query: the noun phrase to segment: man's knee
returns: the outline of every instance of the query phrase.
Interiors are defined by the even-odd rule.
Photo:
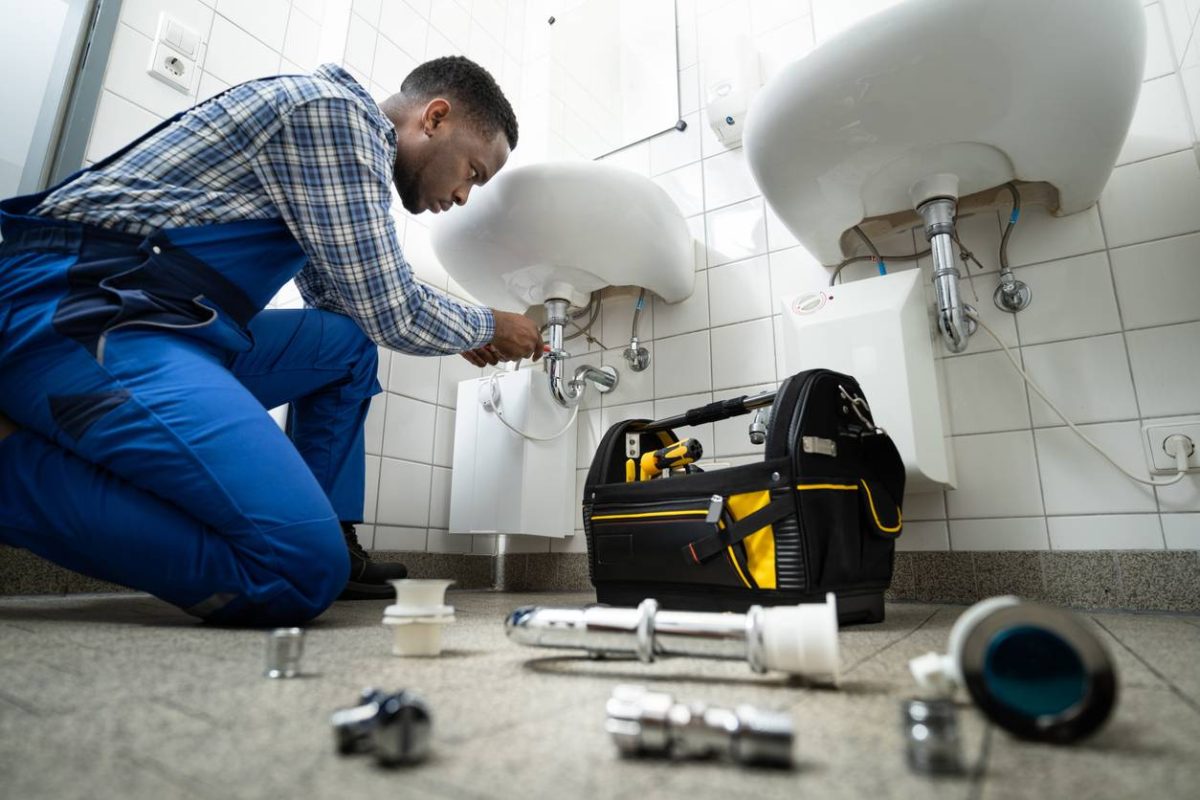
[[[316,617],[328,608],[344,589],[348,580],[350,567],[348,551],[338,521],[331,519],[291,525],[273,535],[272,550],[275,556],[270,584],[283,584],[283,589],[270,592],[270,596],[261,600],[244,597],[209,615],[203,614],[209,621],[225,624],[260,626],[300,625]]]

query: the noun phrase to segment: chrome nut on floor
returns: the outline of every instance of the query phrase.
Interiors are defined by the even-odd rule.
[[[729,709],[698,703],[677,703],[670,694],[650,691],[641,686],[618,685],[608,701],[606,728],[622,756],[657,756],[681,758],[706,758],[724,755],[741,764],[781,767],[792,767],[794,734],[792,720],[788,714],[762,710],[745,704]]]
[[[432,720],[427,704],[420,697],[406,690],[390,694],[367,688],[362,694],[359,705],[337,711],[331,717],[337,751],[343,755],[371,751],[382,766],[394,766],[417,763],[425,759],[430,749]]]

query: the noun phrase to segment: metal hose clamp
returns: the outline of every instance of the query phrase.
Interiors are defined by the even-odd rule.
[[[645,663],[652,663],[654,659],[654,623],[658,608],[658,602],[652,598],[646,598],[638,607],[638,618],[636,632],[636,654],[639,660]]]

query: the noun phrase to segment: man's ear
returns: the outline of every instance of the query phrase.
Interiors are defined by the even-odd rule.
[[[426,136],[432,136],[435,129],[444,122],[451,109],[451,105],[448,100],[441,98],[436,98],[428,102],[422,114],[423,129]]]

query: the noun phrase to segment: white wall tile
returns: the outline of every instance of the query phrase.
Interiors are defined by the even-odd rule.
[[[751,200],[706,213],[706,240],[708,256],[707,262],[710,267],[741,260],[766,253],[765,219],[762,198]]]
[[[385,97],[399,92],[404,78],[416,67],[418,62],[397,46],[384,37],[380,37],[377,41],[372,71],[372,81],[384,89]]]
[[[1163,514],[1161,518],[1167,549],[1183,549],[1200,550],[1200,514]]]
[[[430,528],[448,529],[449,525],[451,474],[451,469],[435,467],[432,469],[429,520]],[[461,537],[468,542],[469,549],[469,537]]]
[[[572,535],[559,539],[550,539],[550,551],[556,553],[587,553],[587,547],[586,538],[581,529]]]
[[[699,64],[693,64],[682,68],[679,72],[678,85],[680,114],[681,117],[699,111],[701,100],[699,80]]]
[[[1189,323],[1127,332],[1127,339],[1139,404],[1144,417],[1200,413],[1200,355],[1197,345],[1200,340],[1200,323]]]
[[[393,525],[425,528],[428,524],[429,510],[429,499],[433,468],[426,464],[419,464],[384,457],[381,462],[379,493],[376,519],[377,525]]]
[[[902,508],[902,513],[904,521],[940,520],[946,518],[945,496],[943,491],[931,491],[933,492],[906,493],[903,499]]]
[[[1143,79],[1150,80],[1173,72],[1176,66],[1171,49],[1170,41],[1160,3],[1145,5],[1146,23],[1146,42],[1147,48]]]
[[[602,162],[619,166],[645,176],[651,175],[651,157],[653,139],[650,143],[643,141],[606,155],[601,160]]]
[[[437,553],[455,553],[464,554],[471,553],[473,544],[472,535],[466,534],[453,534],[448,531],[431,527],[428,532],[426,551]]]
[[[456,411],[438,405],[436,410],[433,458],[433,463],[438,466],[452,467],[456,419]]]
[[[1163,535],[1158,514],[1130,514],[1120,515],[1053,517],[1048,518],[1051,543],[1054,550],[1162,549],[1164,545]]]
[[[386,392],[377,395],[372,398],[364,427],[365,448],[367,453],[374,454],[381,454],[382,450],[387,399],[388,395]]]
[[[705,202],[708,210],[716,209],[758,196],[760,192],[750,172],[743,149],[738,148],[703,160]]]
[[[381,463],[381,457],[368,454],[366,458],[366,472],[364,500],[363,522],[372,523],[376,520],[376,512]]]
[[[807,290],[820,290],[828,288],[828,284],[830,271],[823,266],[804,247],[794,247],[782,250],[773,250],[769,255],[772,309],[772,313],[779,313],[779,298],[791,296]]]
[[[377,24],[379,20],[383,0],[353,0],[352,5],[353,12],[358,14],[373,24]],[[388,4],[392,4],[393,0],[388,0]]]
[[[1111,255],[1114,278],[1123,320],[1127,328],[1149,327],[1200,319],[1200,233],[1112,250]]]
[[[504,554],[542,553],[549,552],[550,539],[546,537],[519,535],[499,535],[497,553]]]
[[[1100,212],[1104,223],[1108,246],[1113,247],[1161,238],[1200,230],[1200,168],[1193,153],[1189,151],[1159,157],[1115,168],[1102,194],[1100,201]]]
[[[230,85],[218,79],[210,73],[202,71],[196,96],[196,102],[197,104],[211,98],[229,88]]]
[[[308,72],[319,65],[320,23],[308,16],[294,9],[288,20],[286,36],[284,41],[283,54],[284,58],[295,63]]]
[[[472,542],[472,553],[478,555],[496,555],[498,547],[497,535],[493,534],[476,534],[471,536]]]
[[[1143,84],[1129,132],[1117,160],[1117,164],[1125,164],[1189,148],[1192,142],[1192,137],[1181,86],[1174,73],[1149,81]]]
[[[1047,514],[1058,515],[1147,512],[1157,511],[1157,503],[1152,489],[1129,480],[1066,427],[1035,430]],[[1080,426],[1081,430],[1103,448],[1115,461],[1134,473],[1147,476],[1140,438],[1140,427],[1138,422],[1119,422]]]
[[[707,271],[701,271],[696,274],[694,292],[686,299],[672,305],[655,296],[653,305],[655,326],[655,334],[659,339],[709,328],[709,281]]]
[[[1043,206],[1031,205],[1022,208],[1019,219],[1011,232],[1008,245],[1008,259],[1011,267],[1059,259],[1101,250],[1105,247],[1104,234],[1097,205],[1084,211],[1064,217],[1052,216]]]
[[[374,544],[373,549],[379,551],[399,551],[422,552],[426,550],[426,528],[399,527],[376,525],[375,529]]]
[[[388,393],[387,414],[384,428],[383,455],[429,464],[432,460],[435,416],[435,405]]]
[[[469,12],[453,0],[433,0],[429,17],[430,25],[448,39],[457,48],[464,51],[467,47],[471,20]]]
[[[609,287],[602,292],[602,315],[598,331],[600,339],[611,349],[620,344],[629,342],[640,291],[637,287]],[[638,322],[638,335],[641,340],[648,341],[654,338],[655,334],[652,293],[647,291]]]
[[[441,359],[411,355],[387,350],[381,351],[390,357],[390,366],[387,391],[431,403],[437,402],[438,377]]]
[[[227,18],[235,24],[277,52],[283,49],[288,18],[291,4],[289,0],[256,0],[249,2],[242,0],[217,0],[216,10],[218,14]]]
[[[914,521],[904,523],[901,535],[896,541],[896,550],[900,552],[925,551],[948,551],[950,547],[947,525],[946,521]]]
[[[358,538],[360,545],[369,551],[375,549],[374,544],[375,525],[355,525],[355,532]]]
[[[458,385],[461,381],[480,378],[482,371],[457,354],[440,358],[439,384],[437,401],[439,405],[455,408],[457,404]]]
[[[772,319],[766,318],[744,323],[711,329],[713,389],[720,389],[766,383],[772,383],[776,380],[774,339]]]
[[[1029,428],[1030,420],[1024,382],[1011,367],[1006,356],[1000,352],[987,352],[946,360],[944,365],[951,423],[951,433],[956,434],[970,434]]]
[[[159,122],[159,117],[121,97],[109,91],[103,91],[99,101],[95,119],[87,148],[87,161],[98,161],[142,135]]]
[[[601,410],[601,427],[606,431],[613,425],[620,421],[632,419],[655,419],[654,404],[650,401],[630,404],[606,406]]]
[[[277,74],[281,54],[219,14],[214,19],[203,70],[212,73],[221,80],[231,85],[256,78]]]
[[[1108,335],[1022,348],[1022,355],[1026,370],[1052,401],[1076,424],[1137,418],[1138,410],[1123,337],[1119,334]],[[1034,425],[1041,427],[1062,425],[1062,421],[1036,394],[1030,392]]]
[[[946,492],[948,512],[950,519],[975,517],[1028,516],[1042,515],[1043,509],[1032,436],[1028,431],[952,437],[952,445],[957,467],[958,488]]]
[[[359,15],[352,14],[349,22],[345,52],[345,65],[369,76],[373,64],[377,35],[376,29]]]
[[[703,331],[674,337],[662,338],[655,341],[655,356],[651,361],[657,397],[664,397],[692,394],[712,390],[709,331]]]
[[[648,144],[649,174],[656,175],[667,172],[700,160],[701,156],[701,143],[700,118],[698,114],[694,113],[682,116],[687,128],[683,131],[669,130],[650,139]]]
[[[686,218],[704,212],[704,192],[701,162],[694,163],[656,176],[653,180],[665,190]]]
[[[754,37],[753,44],[759,55],[761,68],[764,81],[770,81],[792,63],[804,57],[813,49],[812,26],[811,19],[806,16]]]
[[[1030,344],[1113,332],[1121,329],[1114,291],[1106,253],[1095,253],[1013,270],[1017,277],[1033,288],[1034,302],[1018,315],[1017,323],[1022,344]]]
[[[1015,517],[995,519],[967,519],[953,520],[949,523],[951,548],[959,551],[1049,550],[1046,519],[1039,517]]]
[[[154,37],[157,32],[160,14],[165,13],[199,33],[202,40],[207,40],[214,12],[212,7],[196,0],[123,0],[120,7],[119,20],[128,25],[147,37]],[[147,61],[149,57],[148,52],[142,61]]]
[[[577,444],[576,468],[586,468],[590,466],[595,452],[605,432],[601,425],[602,418],[601,409],[595,409],[581,410],[578,414],[576,428]]]
[[[384,3],[380,18],[379,32],[415,60],[419,61],[423,60],[426,48],[429,25],[425,18],[408,4],[400,0],[388,0]]]
[[[707,273],[710,296],[710,322],[713,327],[770,316],[772,312],[772,303],[768,260],[765,255],[752,259],[711,268]]]

